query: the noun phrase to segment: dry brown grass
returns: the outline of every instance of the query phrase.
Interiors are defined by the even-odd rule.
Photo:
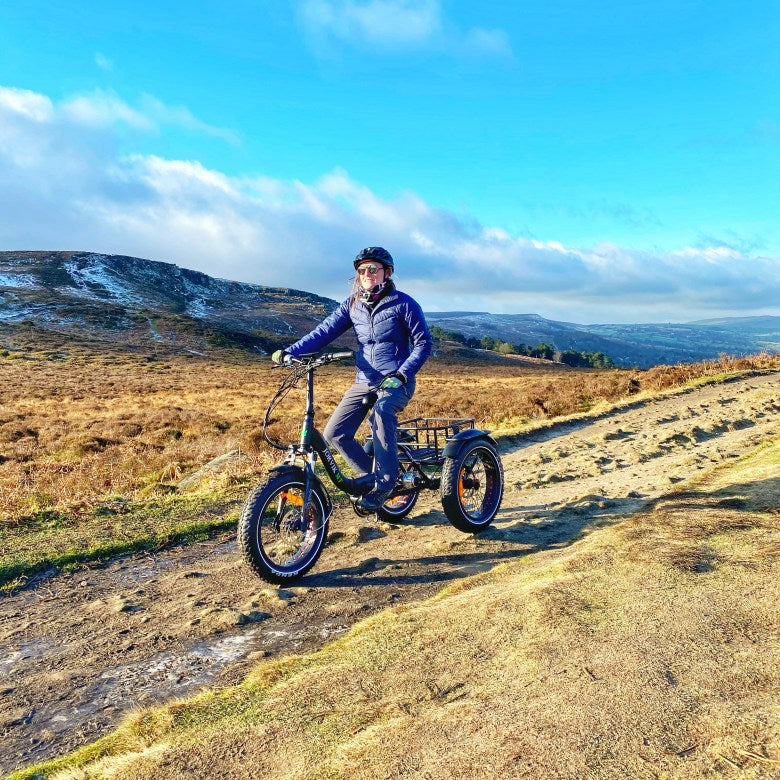
[[[232,362],[181,357],[151,362],[139,356],[86,352],[64,362],[56,353],[0,358],[0,521],[17,524],[46,511],[80,511],[112,496],[132,499],[167,490],[182,477],[220,454],[239,448],[251,457],[221,477],[227,484],[267,467],[276,455],[261,440],[259,420],[280,378],[265,361],[233,358]],[[645,372],[561,370],[561,366],[489,362],[453,366],[432,359],[418,379],[418,390],[405,416],[474,416],[481,427],[511,429],[532,420],[586,411],[601,402],[611,402],[641,390],[657,390],[725,372],[780,367],[779,357],[761,357],[673,367],[658,367]],[[321,426],[350,382],[355,370],[347,366],[322,370],[317,387],[317,417]],[[279,410],[274,433],[286,441],[298,438],[303,392],[290,398]]]

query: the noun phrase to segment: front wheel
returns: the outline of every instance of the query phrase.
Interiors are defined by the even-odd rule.
[[[487,527],[493,520],[501,504],[504,480],[502,463],[494,446],[486,439],[477,439],[465,444],[455,457],[445,459],[442,471],[441,484],[441,497],[443,509],[449,520],[457,529],[466,533],[475,533]]]
[[[274,475],[254,490],[245,503],[238,523],[238,541],[245,560],[260,577],[273,584],[285,584],[299,579],[315,564],[323,548],[328,528],[327,504],[317,486],[313,487],[306,518],[303,513],[305,476],[301,473]]]

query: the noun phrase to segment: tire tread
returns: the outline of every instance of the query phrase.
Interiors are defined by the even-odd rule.
[[[488,527],[492,522],[500,507],[503,496],[504,484],[503,466],[499,454],[491,443],[482,439],[477,439],[466,444],[460,452],[453,458],[446,458],[442,469],[440,493],[443,509],[448,519],[454,527],[465,533],[476,533]],[[478,523],[472,520],[465,514],[457,493],[457,483],[462,465],[466,458],[477,446],[489,451],[495,459],[499,483],[499,494],[495,510],[491,516],[483,521]]]
[[[257,486],[246,499],[239,518],[237,529],[238,546],[245,561],[259,577],[273,584],[281,584],[293,582],[306,574],[316,563],[325,545],[330,518],[325,514],[327,505],[316,486],[314,490],[323,511],[323,524],[319,534],[318,545],[315,552],[302,568],[288,573],[276,569],[265,562],[255,544],[257,516],[259,511],[265,504],[267,494],[277,492],[286,484],[300,486],[304,483],[304,475],[292,477],[288,474],[271,476]]]

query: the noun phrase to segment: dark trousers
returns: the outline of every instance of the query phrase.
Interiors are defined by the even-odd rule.
[[[378,490],[384,492],[392,490],[398,476],[397,435],[398,413],[406,407],[415,389],[414,380],[398,388],[380,391],[372,412],[371,423],[374,445],[374,463],[354,437],[366,414],[362,401],[370,386],[365,383],[355,383],[347,391],[330,418],[323,432],[326,442],[340,452],[351,467],[361,475],[374,472]]]

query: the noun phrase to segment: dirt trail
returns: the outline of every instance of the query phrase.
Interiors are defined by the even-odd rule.
[[[229,537],[155,554],[122,558],[103,566],[56,577],[0,601],[0,770],[5,772],[63,753],[106,733],[134,708],[186,695],[205,685],[224,685],[238,681],[259,657],[310,651],[347,630],[353,623],[392,604],[431,595],[449,581],[488,569],[500,561],[566,544],[593,523],[629,514],[715,463],[744,454],[780,429],[780,373],[776,372],[635,404],[593,420],[563,423],[507,446],[503,459],[507,482],[503,505],[493,528],[478,537],[464,536],[449,525],[434,494],[424,494],[410,518],[400,525],[376,524],[356,517],[348,508],[335,513],[330,530],[344,535],[327,547],[313,572],[293,588],[279,590],[263,583],[239,560],[234,540]]]

